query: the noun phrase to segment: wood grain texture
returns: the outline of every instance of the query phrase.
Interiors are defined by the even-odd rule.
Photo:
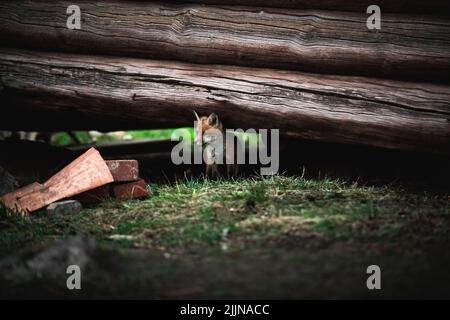
[[[163,128],[193,125],[193,109],[200,113],[217,112],[229,128],[279,128],[283,135],[332,142],[369,145],[388,148],[426,151],[448,154],[450,150],[450,87],[442,85],[353,77],[316,75],[297,72],[215,65],[204,66],[191,64],[126,58],[102,57],[0,49],[1,103],[0,128],[8,127],[36,129],[40,126],[46,129],[89,129]],[[67,121],[56,121],[58,115],[64,115]]]
[[[169,0],[166,2],[183,3],[198,3],[212,5],[240,5],[260,7],[269,7],[299,9],[316,9],[325,10],[348,11],[365,12],[368,6],[375,4],[381,7],[382,12],[431,14],[446,15],[450,15],[450,2],[447,0],[431,0],[427,1],[419,0],[334,0]],[[150,0],[141,0],[148,2]]]
[[[12,1],[0,4],[0,45],[79,53],[127,56],[167,60],[177,60],[205,64],[228,64],[303,71],[327,74],[363,75],[436,82],[448,82],[450,71],[450,19],[431,16],[397,15],[383,14],[381,31],[371,31],[366,28],[367,13],[363,12],[300,11],[285,9],[261,9],[250,7],[223,7],[199,5],[170,5],[142,2],[95,1],[90,2],[78,1],[82,14],[81,30],[69,30],[66,26],[67,15],[65,10],[72,1]]]

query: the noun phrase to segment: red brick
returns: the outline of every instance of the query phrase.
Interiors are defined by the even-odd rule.
[[[135,181],[139,180],[139,165],[137,160],[110,160],[106,162],[108,167],[113,177],[115,182],[124,182]]]
[[[115,198],[122,199],[133,199],[147,197],[149,194],[145,180],[141,179],[135,182],[121,183],[115,183],[111,185],[112,193]]]
[[[72,198],[80,202],[85,204],[89,204],[98,203],[103,201],[110,197],[110,185],[109,184],[102,186],[85,192],[75,196]]]

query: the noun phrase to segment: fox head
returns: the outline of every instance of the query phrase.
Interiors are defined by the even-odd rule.
[[[221,121],[216,113],[212,113],[208,116],[199,117],[199,116],[194,110],[195,118],[196,116],[197,125],[195,129],[195,138],[194,143],[198,145],[205,143],[210,143],[211,139],[215,132],[223,132],[223,127]]]

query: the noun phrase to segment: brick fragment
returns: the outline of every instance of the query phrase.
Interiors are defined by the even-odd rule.
[[[93,204],[101,202],[107,200],[110,196],[110,184],[108,184],[85,192],[75,196],[72,198],[84,204]]]
[[[139,180],[134,182],[122,183],[115,183],[111,185],[112,191],[113,196],[118,199],[132,199],[143,198],[149,196],[149,192],[146,183],[144,179]]]
[[[30,213],[62,199],[69,198],[86,191],[113,182],[113,178],[104,160],[95,148],[91,148],[77,158],[41,185],[35,183],[19,190],[2,196],[0,200],[7,208],[21,212],[26,212]],[[23,193],[31,190],[31,192],[24,194]]]
[[[137,160],[108,160],[106,162],[109,169],[110,170],[115,182],[124,182],[135,181],[139,180],[139,165]]]

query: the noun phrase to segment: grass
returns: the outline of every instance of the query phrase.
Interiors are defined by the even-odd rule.
[[[340,180],[307,180],[299,177],[281,176],[251,178],[229,181],[182,180],[170,185],[150,185],[152,196],[140,201],[120,201],[110,200],[98,205],[85,208],[77,215],[51,216],[42,211],[24,218],[9,214],[0,207],[0,258],[11,255],[4,260],[0,283],[4,284],[9,298],[20,297],[25,293],[33,297],[76,297],[65,286],[65,280],[57,270],[65,270],[67,261],[63,253],[59,259],[49,259],[45,278],[37,278],[31,259],[48,250],[57,239],[67,239],[75,235],[87,235],[96,239],[96,248],[89,256],[90,261],[83,276],[83,291],[77,297],[90,298],[152,298],[255,299],[356,297],[361,298],[450,297],[449,283],[450,208],[448,194],[437,194],[421,191],[411,192],[399,186],[363,186]],[[367,265],[376,264],[382,268],[383,290],[379,292],[368,291],[365,286]]]
[[[78,234],[87,234],[95,237],[100,242],[120,248],[134,247],[183,252],[188,252],[195,248],[228,250],[287,243],[297,240],[314,238],[316,243],[354,239],[377,241],[415,235],[408,233],[408,225],[420,221],[424,216],[428,219],[447,219],[450,211],[448,196],[409,192],[397,187],[367,187],[341,181],[326,179],[317,181],[279,175],[254,179],[208,181],[202,180],[183,180],[171,185],[150,185],[154,195],[145,200],[123,202],[110,200],[100,205],[84,209],[80,214],[65,216],[50,216],[43,212],[24,218],[7,216],[4,209],[0,209],[0,254],[6,254],[28,246],[36,246],[56,239]]]

